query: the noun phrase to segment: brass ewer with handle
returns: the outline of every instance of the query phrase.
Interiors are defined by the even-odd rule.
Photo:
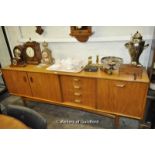
[[[138,65],[136,66],[141,66],[140,62],[139,61],[140,56],[145,48],[149,46],[149,44],[146,44],[145,46],[145,41],[144,41],[142,36],[138,31],[132,36],[131,41],[130,41],[124,45],[126,46],[124,47],[128,48],[131,59],[131,64]]]

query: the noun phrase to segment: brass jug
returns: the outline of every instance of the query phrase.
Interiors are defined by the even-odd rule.
[[[131,59],[131,64],[132,64],[136,65],[141,66],[140,62],[139,61],[140,56],[145,48],[149,46],[149,44],[146,44],[145,46],[145,41],[144,41],[142,36],[138,31],[132,36],[131,41],[130,41],[124,45],[126,46],[124,47],[128,48]]]

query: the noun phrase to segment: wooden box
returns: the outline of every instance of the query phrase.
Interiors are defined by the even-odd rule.
[[[119,75],[133,75],[134,79],[138,79],[137,78],[141,79],[142,78],[143,68],[144,67],[139,66],[141,67],[129,64],[122,64],[119,69]]]

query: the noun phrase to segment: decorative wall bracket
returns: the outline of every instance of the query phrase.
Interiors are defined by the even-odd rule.
[[[70,35],[74,37],[79,41],[82,42],[86,42],[93,33],[92,32],[91,26],[71,26],[70,30],[71,28],[71,31]]]
[[[44,29],[40,26],[36,26],[36,28],[35,32],[39,34],[40,36],[44,31]]]

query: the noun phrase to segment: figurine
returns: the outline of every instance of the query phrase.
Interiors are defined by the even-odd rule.
[[[99,55],[97,55],[96,58],[96,65],[99,65]]]
[[[89,56],[88,59],[88,65],[92,64],[92,56]]]
[[[89,72],[97,72],[98,70],[98,65],[92,63],[92,56],[89,56],[88,59],[88,64],[85,66],[84,71]],[[99,60],[96,60],[97,63]],[[100,58],[98,57],[97,57],[98,59]]]

